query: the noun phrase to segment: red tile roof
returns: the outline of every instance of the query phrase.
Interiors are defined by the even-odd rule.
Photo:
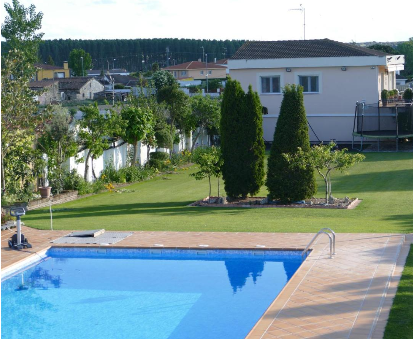
[[[188,70],[207,69],[205,68],[212,69],[226,69],[226,67],[225,66],[217,65],[214,63],[208,63],[206,66],[206,63],[197,61],[190,61],[192,62],[188,62],[163,68],[163,70]]]

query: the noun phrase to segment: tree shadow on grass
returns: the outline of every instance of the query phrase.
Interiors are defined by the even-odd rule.
[[[411,214],[391,215],[386,217],[385,220],[390,221],[393,223],[395,223],[402,226],[409,227],[406,232],[412,233],[413,231],[413,213]]]
[[[191,207],[187,205],[193,202],[172,202],[150,203],[137,203],[125,204],[103,205],[99,205],[91,207],[84,207],[72,208],[62,211],[53,213],[53,220],[62,219],[94,217],[99,218],[101,217],[135,215],[144,214],[154,214],[154,216],[199,216],[215,214],[216,213],[228,215],[239,215],[244,213],[249,208],[219,208],[197,207]],[[49,211],[44,209],[40,210],[28,211],[28,220],[32,221],[45,219],[45,215],[48,215]]]
[[[362,162],[371,162],[392,161],[404,161],[411,160],[412,158],[412,153],[408,152],[396,152],[392,153],[386,152],[380,152],[376,153],[376,152],[372,153],[368,152],[362,152],[366,157],[366,159]]]

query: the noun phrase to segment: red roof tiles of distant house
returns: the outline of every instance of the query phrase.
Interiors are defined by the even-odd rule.
[[[188,62],[163,68],[165,70],[188,70],[207,69],[205,68],[212,69],[226,69],[226,67],[224,66],[218,65],[214,63],[207,63],[196,61],[190,61],[192,62]]]

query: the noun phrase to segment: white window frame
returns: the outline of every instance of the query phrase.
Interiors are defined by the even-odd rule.
[[[186,76],[187,75],[187,71],[186,70],[184,71],[179,72],[181,73],[181,76]]]
[[[282,73],[272,72],[265,72],[261,73],[257,73],[257,87],[258,91],[257,92],[261,95],[267,96],[268,95],[281,95],[282,93],[282,89],[284,86],[284,76]],[[263,92],[262,89],[262,82],[261,78],[271,78],[274,77],[279,77],[280,81],[280,92]]]
[[[296,85],[300,85],[300,76],[305,77],[318,77],[318,91],[316,92],[304,92],[303,90],[303,94],[321,94],[322,92],[322,73],[320,72],[297,72],[296,74],[295,72]]]
[[[210,69],[208,72],[209,75],[213,73],[212,72]]]
[[[203,75],[204,73],[204,71],[202,69],[200,72],[200,75]]]

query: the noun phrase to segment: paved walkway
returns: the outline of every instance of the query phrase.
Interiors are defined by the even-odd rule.
[[[337,234],[336,255],[330,260],[327,238],[322,235],[313,247],[313,251],[283,290],[251,331],[247,338],[382,338],[387,318],[413,235],[387,234]],[[211,248],[224,248],[239,249],[252,248],[303,249],[315,234],[303,233],[232,233],[182,232],[134,232],[133,235],[110,247],[142,247],[197,248],[207,245]],[[7,241],[14,231],[2,231],[1,249],[1,259],[2,269],[27,257],[36,252],[51,246],[50,241],[70,233],[70,231],[42,231],[23,227],[23,232],[34,248],[21,251],[8,250]],[[97,245],[84,245],[90,247]]]

